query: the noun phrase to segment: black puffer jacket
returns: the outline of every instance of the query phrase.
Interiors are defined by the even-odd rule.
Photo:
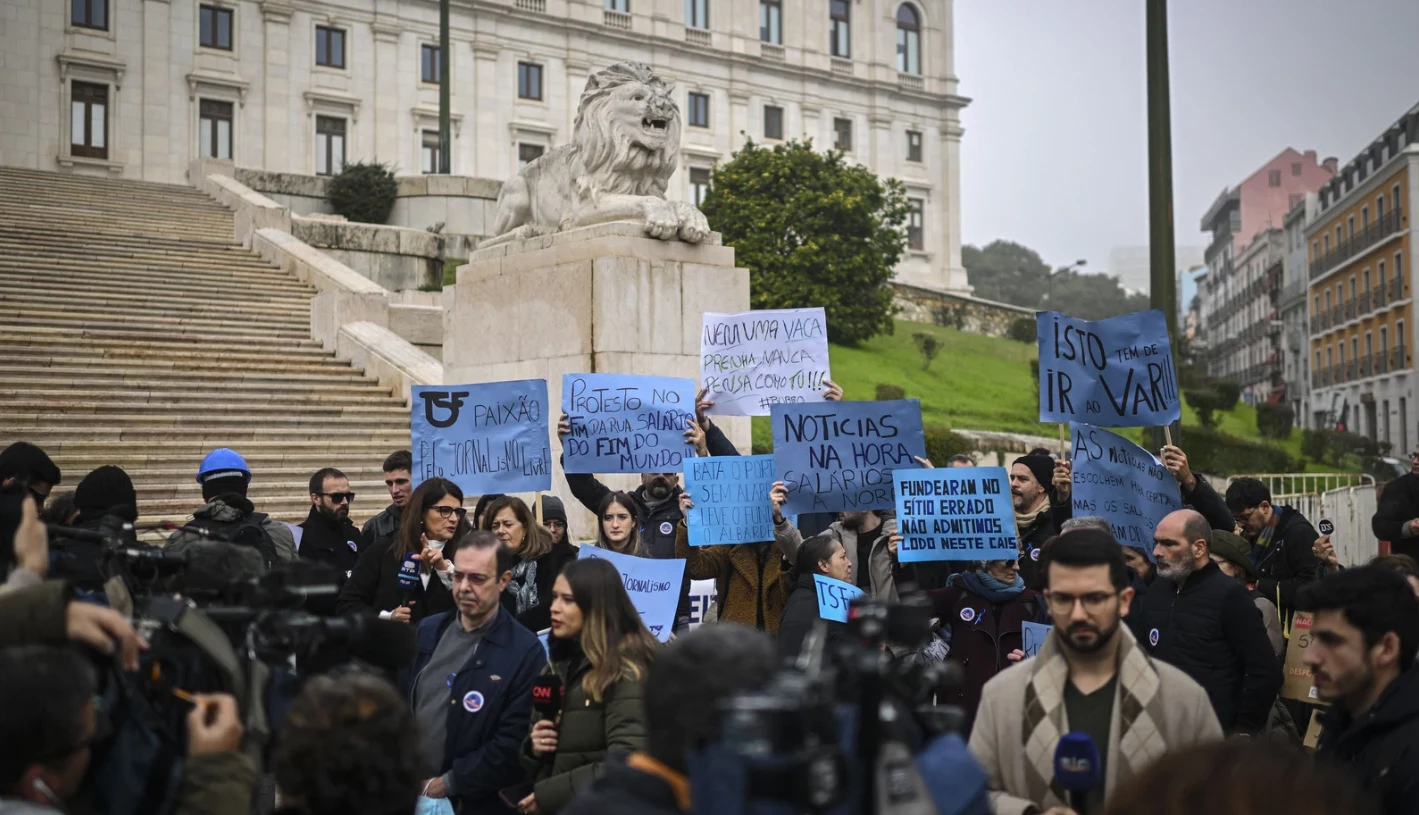
[[[1152,656],[1183,670],[1206,690],[1223,730],[1257,733],[1264,731],[1270,710],[1283,681],[1282,671],[1269,642],[1262,619],[1246,588],[1210,562],[1187,578],[1180,589],[1171,579],[1159,576],[1138,603],[1139,607],[1129,620],[1136,638]]]
[[[1314,553],[1313,546],[1319,535],[1309,521],[1293,508],[1279,505],[1276,510],[1279,514],[1269,547],[1253,546],[1253,564],[1258,577],[1256,588],[1263,595],[1277,604],[1284,624],[1289,625],[1297,590],[1302,586],[1317,579],[1320,575],[1321,563]]]
[[[1384,815],[1419,815],[1419,668],[1410,668],[1389,686],[1372,709],[1353,721],[1336,704],[1325,712],[1317,757],[1347,766],[1372,794],[1381,800]]]
[[[306,520],[301,524],[302,534],[297,553],[301,559],[325,564],[336,570],[339,586],[342,590],[345,582],[352,575],[360,555],[366,547],[366,541],[358,528],[346,516],[336,520],[327,518],[313,506]],[[335,613],[338,595],[334,596],[307,599],[305,610],[315,614],[328,615]]]

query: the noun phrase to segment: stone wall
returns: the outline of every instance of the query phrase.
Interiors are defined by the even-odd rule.
[[[1009,337],[1011,325],[1019,319],[1035,320],[1035,311],[1031,309],[977,298],[964,294],[925,288],[893,282],[895,304],[899,309],[899,317],[905,320],[949,326],[973,333],[999,337]]]
[[[448,248],[448,257],[467,258],[471,252],[473,243],[490,234],[496,214],[496,201],[502,182],[490,179],[453,176],[421,175],[398,177],[399,195],[389,221],[398,225],[425,229],[444,223],[443,234],[451,236],[464,236],[469,239],[466,251],[455,251],[454,245]]]
[[[442,236],[420,229],[366,224],[321,218],[293,217],[291,224],[291,234],[310,245],[316,247],[383,287],[392,291],[415,289],[439,283],[442,278],[444,243]]]
[[[293,215],[329,214],[334,212],[328,200],[329,177],[242,168],[236,168],[235,179],[239,182],[290,209]]]

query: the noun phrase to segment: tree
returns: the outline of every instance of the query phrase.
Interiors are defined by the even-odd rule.
[[[1151,308],[1148,295],[1126,293],[1117,277],[1100,274],[1083,274],[1074,269],[1067,269],[1055,275],[1045,288],[1048,299],[1042,305],[1050,310],[1057,311],[1085,320],[1098,320]]]
[[[825,307],[830,341],[851,346],[893,329],[893,293],[888,284],[905,248],[904,226],[910,209],[903,184],[893,179],[880,179],[865,167],[845,163],[841,152],[816,153],[810,141],[793,141],[768,149],[750,141],[713,174],[712,184],[701,206],[711,225],[735,251],[737,263],[750,269],[752,307],[758,309]]]
[[[912,335],[914,342],[924,361],[923,366],[924,371],[928,370],[932,361],[939,353],[942,347],[940,341],[934,336],[925,332],[918,332]]]
[[[1038,307],[1045,292],[1050,268],[1033,249],[1010,241],[996,240],[982,248],[967,245],[962,248],[962,263],[966,270],[975,295],[982,298],[1032,308]]]
[[[342,172],[332,178],[329,184],[328,195],[334,212],[344,216],[350,221],[374,224],[386,224],[397,198],[398,184],[388,164],[352,162],[346,164]]]

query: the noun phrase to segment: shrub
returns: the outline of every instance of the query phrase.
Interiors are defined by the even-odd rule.
[[[1036,320],[1032,318],[1021,317],[1012,322],[1009,331],[1009,338],[1014,341],[1028,344],[1037,342],[1037,335]]]
[[[1294,411],[1290,406],[1283,403],[1266,402],[1256,405],[1256,423],[1259,433],[1265,438],[1286,439],[1291,435],[1294,419]]]
[[[902,387],[890,384],[883,383],[876,386],[875,397],[876,401],[887,401],[905,399],[905,393]]]
[[[1220,418],[1217,414],[1221,409],[1222,398],[1214,387],[1202,387],[1183,391],[1183,395],[1188,404],[1196,413],[1199,424],[1206,429],[1215,430],[1220,422]]]
[[[963,330],[965,326],[965,307],[938,304],[933,310],[933,320],[938,325]]]
[[[1219,411],[1228,412],[1234,409],[1239,400],[1241,391],[1240,385],[1234,382],[1221,381],[1214,383],[1213,387],[1219,397]]]
[[[931,363],[941,350],[943,344],[933,335],[926,332],[918,332],[912,335],[914,342],[923,359],[923,371],[928,370]]]
[[[388,164],[355,162],[346,164],[342,172],[332,178],[329,187],[329,199],[335,212],[351,221],[374,224],[386,224],[397,197],[398,184]]]
[[[1303,457],[1319,462],[1324,460],[1327,444],[1324,430],[1304,429],[1302,433],[1301,450]]]
[[[949,460],[952,456],[959,454],[971,455],[973,445],[964,437],[945,427],[925,427],[925,438],[926,456],[936,467],[946,467]]]
[[[1266,444],[1251,442],[1211,429],[1197,428],[1188,428],[1182,446],[1189,458],[1190,468],[1196,472],[1205,472],[1212,475],[1225,476],[1241,473],[1269,472],[1278,473],[1300,471],[1303,467],[1303,462],[1292,459],[1285,450]]]

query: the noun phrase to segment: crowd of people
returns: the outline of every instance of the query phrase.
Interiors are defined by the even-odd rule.
[[[310,476],[310,513],[299,525],[274,521],[247,497],[254,471],[234,449],[214,449],[196,468],[204,504],[156,550],[185,554],[184,595],[211,596],[290,563],[319,563],[335,575],[336,591],[307,599],[303,610],[315,615],[363,615],[412,627],[416,657],[397,671],[352,667],[305,679],[274,737],[266,785],[261,784],[249,718],[228,694],[185,694],[185,753],[175,765],[176,812],[403,813],[671,813],[692,811],[689,761],[718,734],[723,699],[764,685],[816,639],[832,650],[854,645],[848,625],[821,618],[814,577],[839,579],[890,605],[920,591],[933,612],[931,637],[924,642],[888,645],[881,658],[907,664],[957,663],[960,681],[934,701],[960,707],[971,753],[989,778],[990,810],[1011,815],[1158,811],[1158,789],[1181,789],[1176,767],[1214,766],[1328,783],[1312,796],[1277,795],[1297,812],[1419,813],[1419,572],[1419,449],[1412,473],[1385,486],[1373,527],[1395,552],[1364,565],[1341,566],[1328,539],[1294,508],[1276,504],[1263,481],[1238,477],[1221,494],[1190,469],[1184,450],[1168,444],[1159,459],[1177,481],[1184,507],[1159,521],[1151,547],[1123,546],[1103,518],[1073,516],[1071,462],[1040,448],[1014,459],[1008,469],[1020,556],[991,562],[903,563],[894,513],[886,509],[787,518],[785,484],[770,490],[773,539],[732,545],[690,547],[687,520],[695,504],[676,473],[646,473],[634,492],[615,491],[590,474],[566,474],[572,496],[595,516],[593,539],[571,541],[566,507],[555,497],[469,496],[443,477],[414,482],[410,452],[394,451],[382,464],[390,505],[358,528],[348,518],[355,495],[344,472],[328,466]],[[150,660],[121,586],[106,569],[102,551],[138,519],[133,482],[119,466],[99,467],[61,495],[62,473],[43,449],[20,441],[0,453],[0,700],[0,814],[61,812],[82,806],[92,762],[111,737],[103,688]],[[672,637],[664,646],[650,633],[610,561],[578,557],[579,545],[686,563]],[[1073,796],[1058,784],[1054,746],[1069,733],[1086,735],[1098,747],[1098,784]],[[1302,665],[1314,676],[1310,700],[1280,698],[1298,613],[1307,621]],[[700,455],[740,455],[707,414],[704,393],[684,436]],[[691,632],[690,580],[714,580],[715,609]],[[1233,807],[1206,774],[1194,773],[1197,799],[1237,813],[1283,810]],[[1036,652],[1026,653],[1025,624],[1053,626]],[[1321,724],[1314,758],[1300,747],[1316,710]],[[959,455],[946,466],[975,466]],[[1255,793],[1237,786],[1236,803]]]

